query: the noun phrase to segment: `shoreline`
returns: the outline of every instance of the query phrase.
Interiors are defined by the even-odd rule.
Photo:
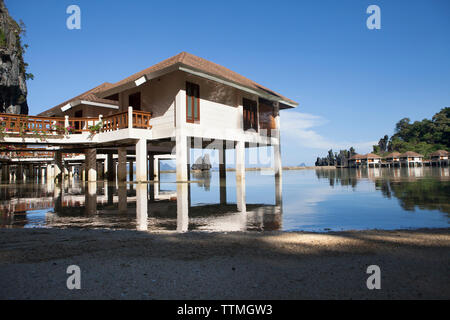
[[[300,232],[246,232],[214,233],[192,232],[183,233],[167,232],[155,233],[129,230],[75,229],[0,229],[0,299],[282,299],[450,299],[450,294],[448,269],[450,265],[450,228],[441,229],[338,231],[331,231],[324,233]],[[82,273],[82,289],[71,291],[66,288],[66,267],[73,264],[79,265]],[[382,273],[382,290],[368,290],[366,286],[366,268],[373,264],[379,265]]]

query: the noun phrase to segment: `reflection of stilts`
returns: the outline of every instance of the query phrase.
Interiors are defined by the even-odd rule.
[[[148,231],[148,199],[147,184],[140,183],[136,185],[136,229],[139,231]]]
[[[189,219],[189,208],[188,183],[177,183],[177,232],[183,232],[188,231]]]
[[[120,184],[118,190],[118,201],[119,201],[118,205],[118,209],[119,213],[126,213],[127,211],[127,186],[124,184]]]
[[[96,214],[97,210],[97,183],[95,182],[88,182],[87,185],[87,193],[85,190],[85,206],[86,214]]]

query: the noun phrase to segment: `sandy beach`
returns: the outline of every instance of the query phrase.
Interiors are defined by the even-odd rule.
[[[356,231],[324,233],[283,232],[267,233],[153,233],[119,230],[47,229],[0,229],[0,299],[357,299],[450,299],[450,229],[403,230],[395,231]],[[76,264],[81,268],[81,290],[67,290],[67,266]],[[376,264],[381,268],[381,290],[367,290],[367,266]]]

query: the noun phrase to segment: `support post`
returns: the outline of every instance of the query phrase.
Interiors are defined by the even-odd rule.
[[[87,178],[88,182],[96,182],[97,180],[97,171],[96,162],[97,150],[95,149],[86,149],[85,152],[86,164]]]
[[[131,160],[129,162],[129,180],[130,182],[133,181],[134,175],[134,167],[133,169],[134,162],[135,161]]]
[[[154,181],[159,181],[159,175],[160,169],[159,162],[159,158],[155,157],[154,156],[153,165],[153,177]]]
[[[273,146],[274,152],[274,166],[275,176],[277,177],[281,177],[282,173],[281,151],[280,136],[280,119],[279,108],[279,104],[277,101],[275,104],[275,113],[276,133],[277,142],[278,143]]]
[[[139,182],[143,182],[147,181],[147,140],[142,138],[137,141],[136,146],[136,181]]]
[[[226,150],[225,141],[223,141],[221,145],[221,148],[219,148],[219,174],[220,194],[220,203],[222,204],[226,204],[227,200],[225,199],[227,198],[226,193]]]
[[[177,182],[184,182],[188,181],[188,161],[189,149],[187,141],[187,136],[182,134],[179,130],[177,130],[176,143],[176,178]]]
[[[246,212],[245,191],[245,141],[236,141],[235,151],[236,181],[236,192],[237,210],[241,212]]]
[[[154,155],[155,154],[151,153],[149,155],[149,170],[148,172],[149,176],[149,180],[154,181],[155,177],[154,176],[155,169],[154,171]]]
[[[118,181],[121,182],[125,182],[126,180],[126,176],[127,172],[126,167],[127,163],[126,158],[127,152],[125,147],[119,147],[118,150]]]
[[[63,178],[63,169],[62,152],[60,151],[56,151],[55,154],[54,174],[54,179],[59,180],[57,181],[62,182]]]
[[[114,169],[113,157],[112,153],[108,153],[107,156],[107,160],[106,158],[107,164],[106,163],[107,169],[107,177],[108,181],[112,181],[111,182],[115,180]]]

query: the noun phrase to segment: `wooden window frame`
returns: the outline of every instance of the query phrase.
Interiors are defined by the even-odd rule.
[[[200,121],[200,86],[197,84],[190,82],[186,82],[186,122],[191,123],[199,123]],[[190,98],[191,100],[192,112],[192,118],[189,118],[188,113],[188,102]],[[188,92],[192,92],[188,89],[190,87],[195,88],[197,88],[193,90],[197,92],[197,96],[194,94],[190,96],[189,97]],[[195,117],[195,98],[197,101],[197,117]]]

